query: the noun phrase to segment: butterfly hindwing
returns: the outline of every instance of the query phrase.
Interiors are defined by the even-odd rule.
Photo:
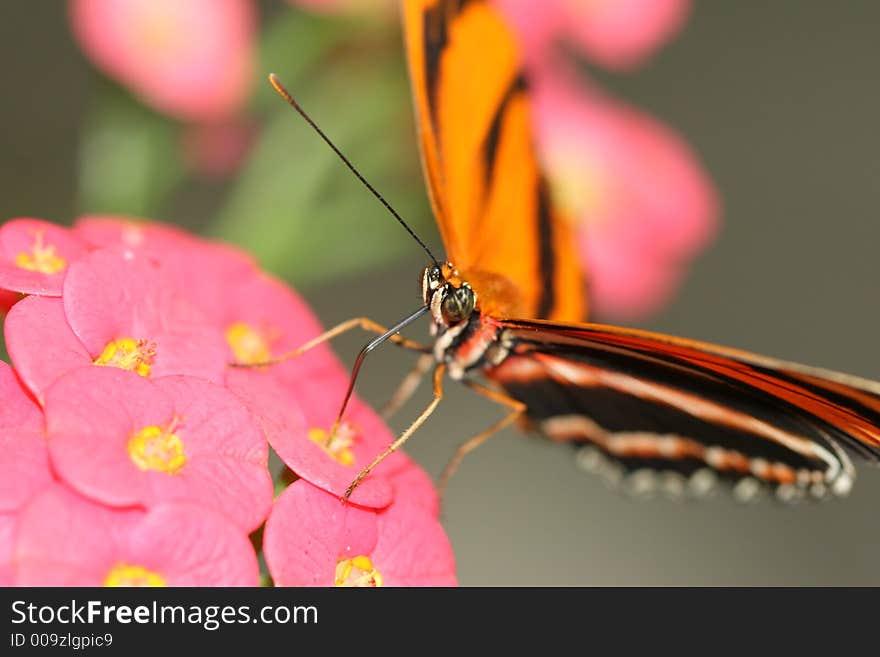
[[[551,439],[589,443],[605,458],[590,457],[583,460],[613,473],[636,477],[636,488],[667,480],[680,488],[694,477],[702,488],[709,467],[716,478],[730,482],[742,496],[770,487],[783,499],[848,492],[854,479],[854,468],[841,445],[869,460],[880,461],[880,384],[701,343],[642,332],[590,324],[577,326],[515,320],[504,322],[507,338],[514,345],[510,357],[487,374],[515,398],[526,403],[531,426]],[[607,467],[608,460],[618,465],[617,470]]]
[[[572,246],[572,227],[555,211],[535,153],[527,80],[523,74],[516,39],[495,9],[483,0],[458,1],[408,0],[404,2],[404,24],[423,164],[432,204],[448,256],[466,279],[481,282],[480,309],[493,315],[535,317],[567,321],[582,320],[586,311],[583,277]]]

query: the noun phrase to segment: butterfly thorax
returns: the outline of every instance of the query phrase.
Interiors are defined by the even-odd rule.
[[[446,363],[451,379],[462,379],[469,371],[499,365],[509,353],[510,343],[505,338],[501,324],[491,314],[480,311],[478,293],[459,273],[450,262],[443,266],[430,265],[423,271],[422,288],[424,302],[430,309],[433,321],[431,331],[434,338],[434,356],[438,363]]]

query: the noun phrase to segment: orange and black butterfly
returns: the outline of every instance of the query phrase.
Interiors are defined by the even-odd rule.
[[[366,347],[356,363],[352,384],[364,355],[383,339],[393,336],[414,318],[430,312],[434,342],[429,348],[405,343],[426,352],[422,362],[434,366],[434,401],[410,428],[353,482],[351,490],[382,458],[402,444],[439,403],[445,373],[510,408],[502,421],[463,444],[445,473],[449,475],[462,456],[503,427],[514,422],[551,439],[590,446],[581,459],[586,465],[612,461],[624,476],[671,482],[699,491],[714,479],[730,483],[740,498],[770,488],[780,500],[848,493],[855,475],[849,452],[876,463],[880,458],[880,383],[691,340],[587,322],[586,294],[568,223],[554,210],[532,143],[528,86],[511,32],[488,2],[476,0],[404,0],[403,19],[424,172],[432,206],[446,250],[446,260],[429,263],[422,274],[422,308]],[[362,319],[361,326],[381,330]],[[272,80],[293,105],[297,104]]]

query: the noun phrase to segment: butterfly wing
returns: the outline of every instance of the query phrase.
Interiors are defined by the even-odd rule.
[[[486,373],[511,395],[527,404],[531,426],[551,439],[589,443],[595,450],[584,461],[616,477],[625,476],[635,489],[645,489],[664,481],[679,490],[688,485],[702,487],[709,477],[729,481],[743,498],[769,486],[782,498],[849,492],[855,471],[843,447],[874,463],[880,461],[880,383],[703,343],[645,332],[593,324],[575,326],[513,320],[503,322],[506,338],[513,346],[506,361]]]
[[[477,291],[479,307],[484,313],[502,317],[519,316],[571,321],[583,320],[586,311],[583,279],[572,243],[572,228],[551,206],[548,189],[540,170],[533,145],[529,105],[516,40],[496,10],[486,1],[405,0],[402,9],[423,166],[434,213],[450,260]]]

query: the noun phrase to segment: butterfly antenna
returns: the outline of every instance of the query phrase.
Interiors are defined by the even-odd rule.
[[[439,262],[427,246],[388,202],[362,175],[347,158],[334,144],[301,107],[283,85],[277,76],[273,72],[268,78],[270,83],[278,94],[291,106],[296,110],[360,181],[380,202],[406,230],[410,235],[423,249],[437,266],[441,266]]]

